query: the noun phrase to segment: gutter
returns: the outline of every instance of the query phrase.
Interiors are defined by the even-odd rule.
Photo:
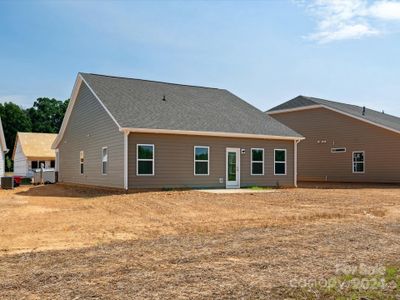
[[[265,139],[278,140],[289,140],[300,141],[305,139],[305,137],[285,136],[266,135],[256,134],[237,133],[227,132],[221,132],[199,131],[178,130],[162,129],[135,128],[128,128],[124,127],[120,129],[120,132],[142,133],[165,134],[187,135],[204,136],[228,137],[241,138]]]

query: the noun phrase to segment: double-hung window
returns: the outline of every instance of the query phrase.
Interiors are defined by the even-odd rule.
[[[84,151],[80,151],[80,174],[84,174]]]
[[[107,147],[103,147],[102,150],[102,175],[107,175],[108,169],[108,149]]]
[[[138,176],[153,176],[154,174],[154,145],[152,144],[137,144],[137,165],[136,172]]]
[[[365,171],[365,152],[363,151],[356,151],[354,152],[353,153],[353,173],[364,173]]]
[[[264,149],[262,148],[252,148],[251,151],[251,175],[264,175]]]
[[[286,149],[275,149],[274,154],[274,174],[277,175],[286,175],[286,168],[287,170],[286,161]]]
[[[209,175],[209,147],[207,146],[195,146],[194,149],[194,175]]]

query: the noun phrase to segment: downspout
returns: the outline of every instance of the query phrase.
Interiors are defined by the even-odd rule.
[[[297,165],[298,153],[297,146],[300,141],[301,143],[301,140],[294,140],[294,185],[297,189],[298,186],[297,183]]]
[[[128,164],[128,140],[129,132],[128,130],[124,130],[123,135],[124,133],[124,187],[125,191],[127,191],[129,186],[128,185]]]

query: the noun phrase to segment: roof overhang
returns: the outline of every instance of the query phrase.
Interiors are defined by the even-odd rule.
[[[268,111],[267,114],[270,115],[275,115],[279,114],[288,113],[313,109],[324,108],[335,112],[352,118],[381,128],[395,133],[400,134],[400,131],[390,127],[371,121],[361,117],[358,117],[340,110],[325,105],[319,104],[315,105],[312,105],[303,107],[287,109],[272,111]]]
[[[40,157],[26,157],[27,160],[32,161],[41,161],[39,160],[47,161],[54,160],[56,159],[55,155],[54,157],[45,156],[47,157],[42,157],[38,156]]]
[[[163,134],[179,135],[204,136],[224,137],[239,138],[263,139],[276,140],[296,140],[300,141],[305,139],[304,137],[280,136],[269,135],[253,134],[242,133],[224,132],[197,131],[180,130],[160,129],[136,128],[121,128],[119,131],[129,133],[140,133]]]
[[[292,108],[288,109],[284,109],[272,111],[267,111],[267,114],[271,115],[275,114],[286,113],[300,111],[306,110],[319,108],[323,108],[325,106],[318,104],[314,105],[312,105],[300,107]]]

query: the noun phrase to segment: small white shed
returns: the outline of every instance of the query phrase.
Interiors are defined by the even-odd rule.
[[[55,163],[56,157],[55,150],[50,148],[58,134],[40,133],[28,133],[18,132],[16,139],[12,158],[14,162],[14,175],[19,176],[32,176],[32,170],[39,169],[43,165],[45,169],[52,169],[56,167]]]
[[[0,178],[4,176],[5,174],[5,154],[9,151],[6,145],[6,143],[3,128],[1,118],[0,119]]]

